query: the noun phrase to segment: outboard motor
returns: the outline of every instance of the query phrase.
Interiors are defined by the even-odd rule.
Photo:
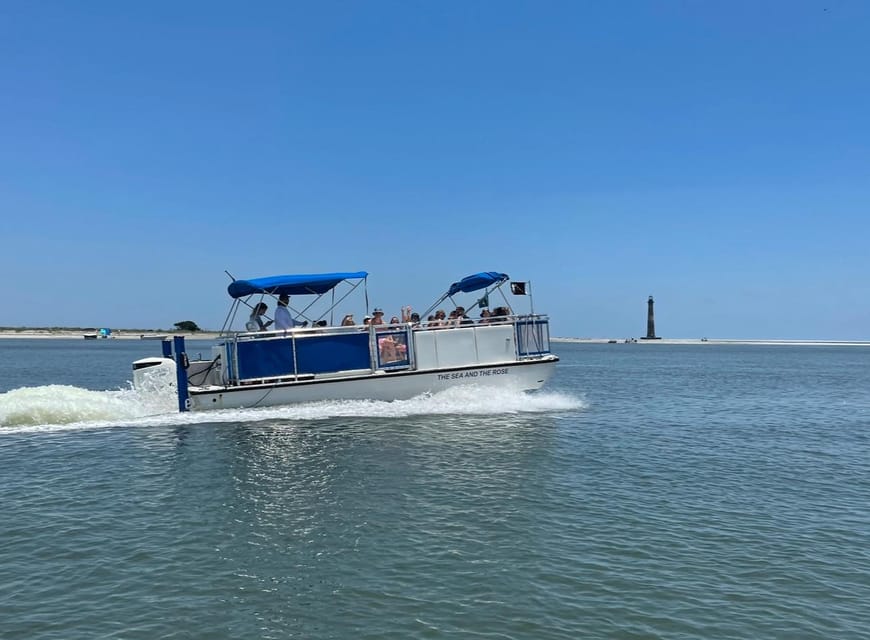
[[[133,385],[135,390],[151,390],[157,388],[176,387],[176,366],[173,359],[162,357],[148,357],[133,361]]]

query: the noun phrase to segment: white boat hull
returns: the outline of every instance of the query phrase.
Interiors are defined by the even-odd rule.
[[[439,392],[452,387],[463,386],[510,388],[519,391],[535,390],[541,387],[552,374],[558,357],[550,355],[539,359],[518,361],[492,365],[421,371],[379,372],[371,375],[225,387],[190,387],[189,392],[189,407],[192,411],[273,406],[340,399],[365,399],[386,401],[408,399],[422,394]]]

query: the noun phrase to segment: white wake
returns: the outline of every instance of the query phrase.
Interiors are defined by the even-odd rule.
[[[135,390],[93,391],[60,384],[16,389],[0,395],[0,433],[86,429],[124,425],[138,426],[206,423],[210,422],[311,421],[348,417],[397,418],[428,415],[492,415],[570,411],[585,408],[584,401],[569,395],[553,392],[522,393],[505,389],[458,387],[441,392],[398,401],[336,400],[265,408],[179,413],[174,389],[168,387],[141,392]]]

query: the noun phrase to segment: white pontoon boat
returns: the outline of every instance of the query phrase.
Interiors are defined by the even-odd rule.
[[[271,406],[335,399],[398,400],[461,385],[509,387],[521,392],[540,388],[551,375],[559,358],[550,353],[548,317],[534,313],[529,295],[530,312],[516,315],[502,287],[509,279],[505,273],[479,272],[452,284],[428,311],[449,302],[457,307],[457,295],[484,291],[467,309],[488,307],[491,296],[502,295],[505,305],[483,323],[460,317],[444,322],[409,321],[398,324],[331,326],[330,317],[361,284],[365,292],[366,272],[290,275],[233,281],[227,288],[233,302],[219,340],[208,359],[190,360],[182,336],[163,342],[163,357],[144,358],[133,363],[135,388],[152,388],[155,377],[169,378],[177,389],[179,411]],[[247,319],[245,313],[263,301],[283,295],[315,298],[294,313],[305,320],[306,326],[283,330],[231,331],[241,310],[241,321]],[[512,283],[514,292],[526,293],[523,283]],[[327,310],[313,314],[319,302]]]

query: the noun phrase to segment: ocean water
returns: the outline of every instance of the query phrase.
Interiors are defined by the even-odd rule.
[[[129,389],[130,361],[159,351],[158,343],[133,341],[0,340],[0,639],[181,638],[705,638],[870,638],[870,348],[702,345],[553,345],[562,359],[550,384],[535,394],[459,391],[397,403],[337,402],[243,412],[176,414],[172,397],[143,398]]]

